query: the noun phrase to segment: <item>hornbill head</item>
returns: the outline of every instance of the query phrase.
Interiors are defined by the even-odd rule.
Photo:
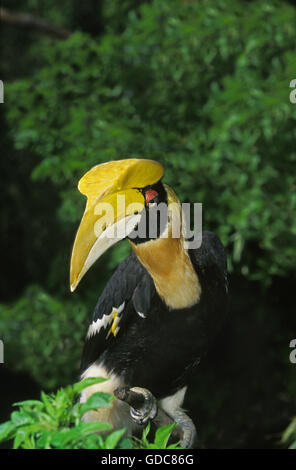
[[[73,292],[83,276],[99,257],[110,247],[123,238],[129,237],[136,243],[141,243],[149,240],[148,234],[139,239],[137,234],[133,236],[141,221],[145,221],[146,226],[147,218],[159,203],[167,203],[168,194],[172,194],[172,190],[160,182],[164,172],[163,166],[156,161],[143,159],[125,159],[127,160],[112,161],[95,166],[83,176],[79,182],[78,188],[81,193],[87,196],[87,204],[75,240],[72,253],[70,273],[70,287]],[[164,227],[160,228],[158,223],[157,228],[157,237]]]

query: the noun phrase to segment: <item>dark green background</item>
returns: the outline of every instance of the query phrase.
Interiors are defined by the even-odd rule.
[[[81,175],[94,164],[127,157],[145,157],[162,161],[166,171],[164,181],[172,186],[182,201],[203,202],[204,228],[217,232],[227,249],[230,278],[230,316],[208,357],[191,381],[185,405],[197,425],[201,446],[210,448],[277,447],[281,433],[296,412],[296,366],[289,362],[289,343],[296,335],[295,301],[296,105],[289,102],[290,81],[296,77],[296,10],[292,2],[214,0],[202,1],[168,0],[145,2],[126,0],[97,1],[14,0],[2,4],[10,9],[31,13],[74,33],[66,40],[58,40],[40,33],[4,24],[1,33],[1,78],[5,86],[5,104],[1,104],[1,274],[0,337],[5,343],[5,366],[0,365],[1,395],[1,420],[7,419],[14,401],[39,396],[39,389],[52,390],[76,380],[83,339],[97,299],[115,267],[128,254],[129,246],[123,242],[105,255],[88,274],[74,294],[69,293],[69,262],[72,244],[85,202],[75,187]]]

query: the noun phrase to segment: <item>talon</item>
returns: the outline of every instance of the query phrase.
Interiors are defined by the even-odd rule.
[[[182,410],[177,410],[174,415],[174,419],[179,426],[181,431],[181,435],[180,446],[184,448],[193,448],[197,441],[197,435],[196,428],[193,422],[189,416]]]
[[[130,407],[130,413],[133,420],[139,424],[144,424],[150,420],[154,419],[157,413],[157,402],[155,398],[149,390],[142,388],[138,387],[134,387],[129,390],[139,395],[142,395],[143,399],[143,403],[141,407]]]
[[[158,409],[157,406],[157,402],[155,398],[149,390],[143,388],[137,387],[130,388],[125,387],[114,390],[114,394],[117,398],[126,402],[130,405],[130,414],[134,421],[138,424],[142,425],[156,417]]]

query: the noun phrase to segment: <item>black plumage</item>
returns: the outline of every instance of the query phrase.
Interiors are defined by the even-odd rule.
[[[201,286],[201,296],[199,302],[189,308],[175,309],[169,308],[158,294],[151,276],[133,253],[122,262],[111,278],[102,294],[94,311],[93,322],[99,322],[111,313],[113,308],[125,307],[119,315],[119,330],[115,337],[111,331],[111,321],[86,339],[82,362],[82,371],[94,363],[103,366],[109,374],[114,373],[127,385],[147,388],[159,399],[169,396],[187,384],[189,376],[206,353],[225,317],[227,308],[227,286],[226,259],[223,246],[217,236],[210,232],[203,232],[201,248],[189,250],[189,255]]]

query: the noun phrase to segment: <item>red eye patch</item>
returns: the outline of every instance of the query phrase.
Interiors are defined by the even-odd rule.
[[[147,190],[145,194],[145,200],[147,206],[149,202],[157,196],[158,196],[158,194],[155,190],[149,189],[151,190]]]

